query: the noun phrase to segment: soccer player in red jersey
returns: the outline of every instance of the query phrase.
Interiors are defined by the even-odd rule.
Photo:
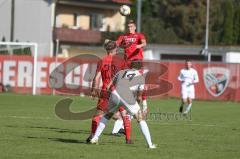
[[[131,63],[131,61],[140,60],[142,61],[143,59],[143,47],[147,46],[146,45],[146,40],[145,36],[141,33],[136,32],[136,25],[133,20],[129,20],[129,21],[127,25],[128,29],[128,33],[124,34],[125,35],[120,35],[117,41],[116,40],[117,45],[123,48],[124,48],[124,50],[125,60],[129,62],[130,65]]]
[[[130,66],[131,62],[134,61],[143,61],[143,49],[146,45],[147,43],[144,34],[136,32],[136,25],[134,21],[133,20],[129,20],[127,24],[128,30],[128,31],[126,34],[122,35],[120,35],[116,42],[118,46],[123,48],[124,50],[124,57],[126,61],[128,66]],[[147,104],[147,99],[146,90],[143,91],[142,102],[142,106],[143,104],[142,110],[145,117],[148,111]]]
[[[117,47],[116,42],[109,40],[105,40],[104,47],[107,51],[107,55],[98,63],[98,65],[94,79],[93,78],[92,88],[91,92],[93,97],[98,96],[99,98],[97,105],[97,110],[95,115],[93,116],[92,121],[92,128],[90,137],[87,140],[88,143],[93,135],[94,135],[99,122],[104,113],[107,109],[108,104],[109,94],[107,91],[107,87],[110,82],[116,73],[122,69],[124,69],[126,65],[123,59],[116,55],[117,49]],[[124,114],[123,119],[124,126],[126,133],[127,134],[129,134],[126,132],[130,132],[131,127],[130,122],[129,120],[125,120],[125,116]],[[100,94],[96,86],[96,82],[100,77],[101,75],[103,83]],[[130,136],[126,135],[126,143],[132,142],[130,140]],[[114,119],[118,119],[120,116],[115,115],[117,116],[113,117]],[[120,109],[120,113],[124,110]]]

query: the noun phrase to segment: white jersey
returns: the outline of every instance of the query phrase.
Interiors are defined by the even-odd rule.
[[[142,91],[144,89],[145,79],[146,72],[149,72],[146,70],[141,70],[141,71],[133,69],[126,69],[118,72],[115,76],[114,82],[117,90],[120,90],[125,87],[125,88],[127,87],[128,88],[129,87],[131,91]]]
[[[134,96],[135,93],[144,89],[145,80],[145,76],[146,70],[138,71],[140,70],[130,69],[126,69],[118,72],[113,80],[113,84],[116,88],[112,90],[110,98],[109,97],[108,110],[110,112],[114,112],[119,109],[117,108],[120,106],[124,106],[128,112],[132,115],[137,114],[140,109],[140,107],[136,100],[136,96]]]
[[[195,97],[195,95],[194,84],[199,82],[198,74],[196,70],[192,68],[188,69],[182,69],[180,72],[179,77],[178,75],[178,80],[181,81],[181,94],[183,99],[185,99],[189,97],[190,98],[194,99]]]

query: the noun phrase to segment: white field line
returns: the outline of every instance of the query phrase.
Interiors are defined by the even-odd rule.
[[[180,125],[189,126],[195,126],[210,127],[214,127],[229,128],[233,128],[231,127],[225,126],[213,124],[209,124],[195,123],[184,123],[186,124],[182,124]],[[164,123],[160,123],[156,121],[147,121],[152,124],[164,125],[171,126],[176,126],[180,124],[177,123],[172,123],[168,122]],[[190,122],[192,122],[191,120]]]
[[[57,118],[43,117],[38,117],[24,116],[1,116],[0,114],[0,118],[11,118],[24,119],[36,119],[49,120],[54,120]]]

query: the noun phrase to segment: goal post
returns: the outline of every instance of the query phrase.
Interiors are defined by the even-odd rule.
[[[0,56],[1,54],[6,55],[29,55],[33,56],[33,71],[32,88],[32,94],[35,95],[36,95],[37,76],[37,72],[38,54],[38,44],[33,42],[0,42]]]

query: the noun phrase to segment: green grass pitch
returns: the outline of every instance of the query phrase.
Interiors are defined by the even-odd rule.
[[[109,122],[101,137],[98,145],[91,145],[85,144],[85,139],[88,138],[91,120],[79,121],[65,121],[58,118],[54,113],[54,107],[56,102],[65,97],[61,96],[39,96],[8,94],[0,94],[0,159],[10,159],[14,158],[25,159],[52,158],[61,159],[69,159],[82,158],[89,159],[93,158],[104,159],[115,159],[119,158],[136,159],[142,159],[146,158],[155,159],[227,159],[240,159],[240,103],[224,102],[195,101],[193,105],[192,116],[192,120],[174,120],[148,121],[152,137],[154,143],[158,144],[158,148],[153,150],[146,149],[146,144],[140,131],[135,121],[133,121],[132,132],[133,145],[126,145],[124,141],[124,136],[120,137],[114,137],[109,135],[113,126],[113,121]],[[180,101],[176,99],[149,100],[150,111],[153,112],[159,111],[164,112],[177,112]],[[72,111],[82,111],[94,106],[97,102],[88,98],[74,97],[70,97],[75,100],[71,107]]]

